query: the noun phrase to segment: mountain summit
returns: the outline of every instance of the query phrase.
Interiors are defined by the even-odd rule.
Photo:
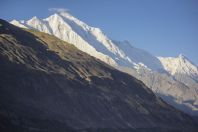
[[[159,57],[160,60],[165,69],[172,75],[179,74],[192,75],[196,75],[196,73],[198,77],[198,70],[196,66],[186,57],[182,54],[179,55],[179,56],[175,58],[173,57]]]
[[[159,57],[160,60],[162,64],[166,70],[167,71],[175,78],[181,82],[182,82],[186,85],[191,88],[193,88],[195,93],[198,93],[198,70],[197,66],[194,65],[188,58],[181,54],[179,56],[175,58],[171,57]],[[194,100],[194,104],[198,105],[198,100],[197,98],[195,102]]]

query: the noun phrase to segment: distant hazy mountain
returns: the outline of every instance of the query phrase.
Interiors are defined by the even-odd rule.
[[[47,34],[36,31],[18,28],[2,20],[0,20],[0,83],[0,131],[28,131],[65,132],[75,131],[86,132],[106,131],[110,132],[141,131],[151,132],[156,131],[196,131],[196,124],[191,117],[177,110],[164,102],[158,97],[140,81],[127,74],[119,71],[97,59],[79,50],[74,46],[55,37]]]
[[[178,108],[184,111],[193,115],[198,115],[198,104],[197,106],[198,94],[197,90],[198,83],[197,78],[198,72],[196,69],[197,67],[188,61],[190,63],[183,63],[181,68],[174,68],[180,65],[180,61],[168,61],[171,59],[162,58],[158,58],[154,56],[146,51],[133,47],[129,42],[125,41],[114,41],[108,38],[100,29],[89,26],[83,22],[74,17],[68,13],[62,13],[58,14],[55,14],[45,19],[39,19],[35,17],[27,21],[18,21],[14,20],[10,23],[23,28],[35,29],[47,33],[54,35],[59,38],[65,41],[73,44],[79,49],[115,67],[132,75],[141,80],[158,95],[160,96],[169,103]]]

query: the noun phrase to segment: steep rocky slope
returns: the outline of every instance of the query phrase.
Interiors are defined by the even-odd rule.
[[[197,90],[193,88],[189,88],[188,86],[183,83],[182,83],[175,79],[175,77],[170,75],[171,74],[163,73],[159,73],[155,71],[152,71],[148,69],[143,66],[138,66],[137,69],[128,68],[124,67],[117,67],[122,71],[128,73],[132,75],[138,79],[143,81],[156,95],[160,97],[165,101],[175,107],[191,115],[196,116],[198,115],[197,100],[198,100],[197,91]]]
[[[0,20],[0,83],[0,127],[1,131],[53,131],[109,131],[165,131],[196,131],[196,125],[192,118],[170,106],[157,97],[140,81],[127,74],[121,72],[115,69],[79,50],[72,45],[62,41],[50,35],[36,31],[21,29],[10,24],[2,20]]]

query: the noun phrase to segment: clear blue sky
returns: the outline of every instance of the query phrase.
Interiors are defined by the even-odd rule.
[[[19,20],[23,19],[27,20],[33,16],[37,16],[40,18],[44,18],[53,13],[47,10],[50,8],[64,8],[68,9],[71,14],[90,25],[101,28],[110,38],[117,40],[128,40],[136,47],[144,49],[148,51],[157,56],[172,56],[174,57],[181,53],[182,53],[190,59],[198,66],[198,0],[53,0],[55,1],[49,0],[1,0],[0,9],[0,18],[2,18],[9,21],[15,18],[15,19]]]

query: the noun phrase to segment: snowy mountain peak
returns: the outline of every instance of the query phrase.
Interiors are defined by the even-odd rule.
[[[63,21],[63,18],[58,14],[56,13],[52,15],[47,18],[43,19],[45,21],[53,21],[58,22]]]
[[[76,24],[82,28],[87,31],[91,29],[92,27],[89,26],[75,17],[70,14],[71,13],[65,12],[60,12],[59,15],[63,17],[63,19],[64,17],[67,22],[68,20]]]
[[[58,19],[62,17],[58,14],[56,13],[48,17],[49,18],[54,19]]]
[[[60,15],[56,13],[55,13],[49,17],[55,17],[56,18],[60,17]]]
[[[175,58],[173,57],[158,57],[161,62],[166,70],[173,75],[177,73],[184,73],[189,74],[194,73],[198,73],[197,69],[197,65],[196,67],[192,62],[189,61],[187,57],[182,54],[179,55],[179,56]]]
[[[190,87],[193,88],[197,89],[198,87],[198,69],[196,65],[195,65],[190,61],[183,55],[178,55],[180,56],[175,58],[171,57],[159,57],[159,59],[164,67],[166,71],[167,71],[176,78],[176,79]]]
[[[27,23],[32,23],[32,24],[36,24],[40,22],[40,19],[35,16],[34,17],[27,21]],[[28,25],[30,25],[28,24]]]

